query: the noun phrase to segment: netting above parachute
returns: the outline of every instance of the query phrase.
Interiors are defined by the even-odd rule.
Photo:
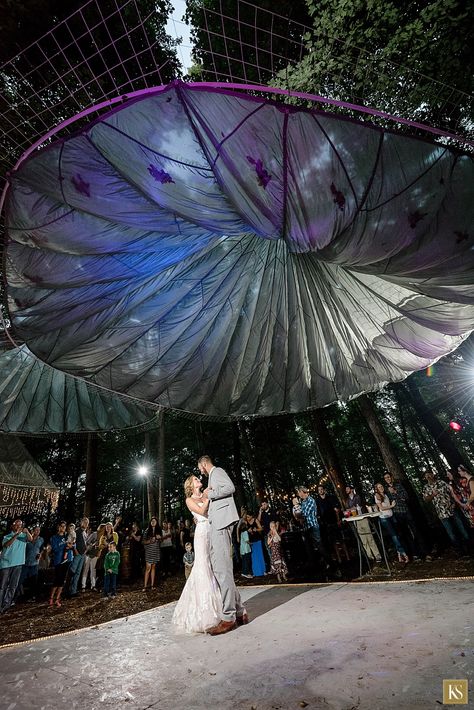
[[[417,73],[350,47],[346,68],[323,97],[299,95],[289,90],[290,67],[314,57],[307,45],[309,26],[240,0],[235,0],[233,13],[203,4],[198,33],[202,41],[196,54],[200,76],[216,86],[174,83],[170,88],[156,87],[177,74],[176,57],[160,55],[163,38],[154,20],[153,3],[130,0],[91,0],[0,68],[3,168],[10,168],[6,252],[6,294],[12,337],[19,346],[24,342],[43,361],[103,388],[176,410],[224,419],[299,411],[369,391],[424,367],[456,347],[472,329],[472,157],[455,148],[396,134],[392,129],[398,122],[426,135],[434,129],[417,125],[419,103],[415,91],[403,117],[398,117],[390,98],[373,108],[378,76],[396,74],[401,93],[417,85]],[[472,145],[471,96],[437,81],[419,77],[443,118],[434,131],[444,141],[461,147]],[[343,41],[323,36],[327,56],[339,56]],[[366,80],[352,93],[350,75],[361,67]]]
[[[474,327],[473,158],[452,149],[320,112],[284,106],[263,98],[179,82],[143,96],[98,119],[75,136],[56,143],[26,160],[12,177],[7,213],[8,242],[6,272],[13,331],[38,357],[57,368],[120,392],[173,409],[222,418],[294,412],[349,398],[407,376],[454,349]]]

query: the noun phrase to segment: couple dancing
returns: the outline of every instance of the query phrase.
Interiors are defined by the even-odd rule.
[[[179,631],[192,632],[206,632],[212,635],[220,635],[248,622],[248,617],[234,582],[232,555],[232,529],[239,518],[233,497],[235,488],[230,478],[223,469],[214,466],[209,456],[202,456],[198,462],[199,471],[208,477],[208,487],[202,492],[202,481],[196,476],[192,475],[187,478],[184,485],[187,506],[196,521],[194,544],[195,559],[193,567],[176,607],[172,621]]]

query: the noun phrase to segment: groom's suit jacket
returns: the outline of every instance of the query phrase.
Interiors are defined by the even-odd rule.
[[[239,516],[237,510],[233,497],[235,490],[234,485],[225,470],[218,467],[214,467],[209,474],[208,486],[210,489],[208,495],[210,502],[208,512],[209,523],[216,529],[221,529],[225,528],[239,520]]]

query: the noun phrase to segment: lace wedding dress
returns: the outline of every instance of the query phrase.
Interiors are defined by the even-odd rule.
[[[196,524],[194,540],[194,547],[195,559],[193,567],[174,612],[172,622],[177,631],[190,633],[203,632],[219,623],[221,619],[222,600],[218,585],[211,568],[209,548],[209,523],[207,517],[194,513]]]

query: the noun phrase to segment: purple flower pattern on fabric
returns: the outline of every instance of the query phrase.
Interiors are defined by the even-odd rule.
[[[408,219],[410,227],[413,229],[416,227],[417,223],[423,219],[429,213],[420,213],[417,209],[416,211],[408,215]]]
[[[85,195],[89,198],[91,197],[90,188],[90,183],[86,182],[81,175],[78,173],[71,178],[71,182],[78,193]]]
[[[267,172],[261,159],[256,160],[251,156],[246,156],[249,163],[255,166],[255,170],[257,177],[259,186],[265,189],[272,178],[272,176]]]
[[[158,182],[162,184],[171,183],[175,183],[171,176],[164,170],[152,164],[149,164],[148,171],[153,178]]]
[[[459,244],[464,241],[469,239],[469,235],[466,231],[460,232],[462,231],[454,231],[455,236],[457,237],[456,239],[456,243]]]
[[[334,204],[336,204],[341,211],[344,209],[345,203],[345,198],[342,192],[336,188],[335,184],[331,182],[330,189],[333,196],[333,200]]]

